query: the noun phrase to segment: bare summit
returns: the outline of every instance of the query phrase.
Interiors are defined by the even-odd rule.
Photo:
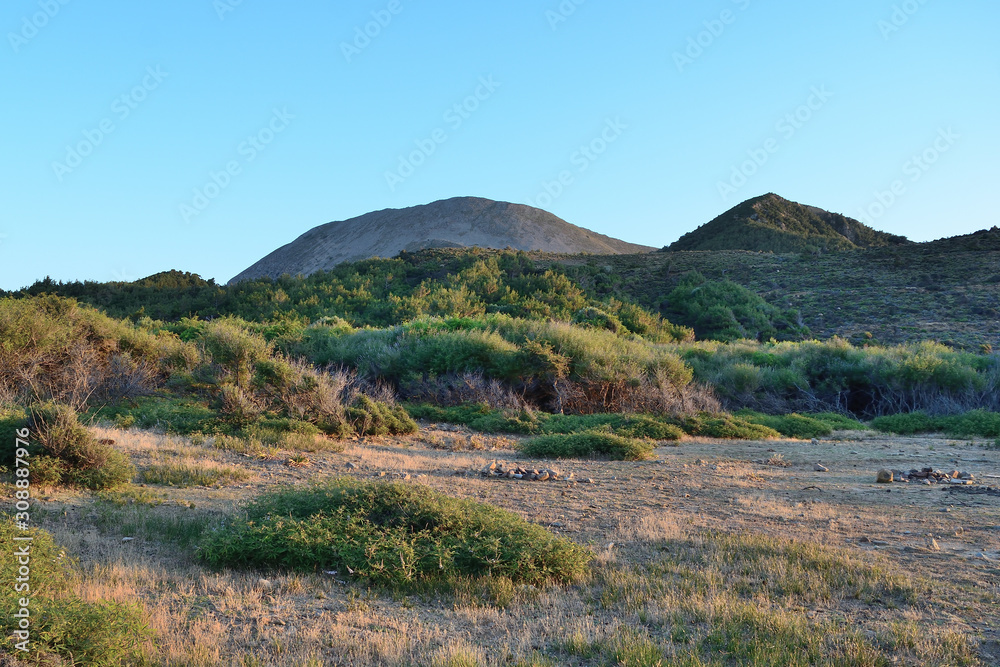
[[[333,222],[316,227],[266,256],[233,278],[230,283],[265,277],[276,278],[283,274],[304,275],[331,268],[340,263],[377,257],[390,258],[402,252],[438,247],[461,247],[508,248],[562,253],[633,254],[651,252],[654,248],[625,242],[570,224],[546,211],[528,206],[472,197],[458,197],[409,208],[381,210],[343,221]]]

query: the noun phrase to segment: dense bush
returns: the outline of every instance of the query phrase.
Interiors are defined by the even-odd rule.
[[[171,334],[115,320],[68,299],[45,296],[25,299],[0,298],[0,403],[58,400],[80,409],[91,399],[112,400],[146,394],[161,384],[165,376],[174,370],[188,367],[196,361],[197,351]]]
[[[782,437],[779,432],[767,426],[756,424],[741,418],[726,414],[716,414],[702,413],[697,415],[680,417],[673,420],[687,434],[693,436],[727,439],[758,440],[772,439]]]
[[[523,443],[520,449],[523,455],[533,458],[572,458],[579,459],[596,458],[634,461],[652,459],[653,446],[649,441],[615,435],[609,432],[593,430],[576,433],[538,436],[530,439]]]
[[[905,435],[941,432],[957,437],[975,437],[994,438],[1000,435],[1000,413],[981,410],[975,410],[959,415],[933,417],[921,412],[885,416],[874,419],[871,423],[872,427],[879,431]]]
[[[596,301],[567,276],[563,267],[540,267],[526,252],[477,249],[463,250],[428,250],[417,253],[403,253],[394,259],[372,259],[345,264],[304,277],[250,280],[227,286],[176,271],[158,274],[132,283],[57,283],[47,278],[24,290],[23,295],[57,294],[80,299],[101,308],[114,317],[137,319],[144,316],[177,322],[186,317],[217,318],[228,315],[261,322],[283,323],[284,333],[272,327],[267,338],[281,337],[312,321],[344,319],[358,326],[390,326],[425,317],[475,317],[498,312],[524,319],[569,321],[582,310],[590,307],[605,313],[607,323],[618,322],[616,328],[659,342],[689,339],[692,331],[665,321],[657,314],[617,300]]]
[[[829,435],[835,430],[830,424],[823,420],[815,417],[802,415],[794,413],[786,415],[775,416],[767,415],[749,410],[741,410],[736,413],[737,416],[751,422],[769,427],[788,437],[803,439],[817,438]]]
[[[22,532],[11,520],[0,520],[0,542],[4,547],[0,552],[0,578],[9,584],[0,587],[0,607],[5,611],[0,617],[0,651],[26,658],[30,664],[56,664],[55,656],[65,659],[67,664],[109,667],[126,664],[137,664],[143,654],[143,645],[152,635],[148,623],[137,606],[105,601],[85,601],[69,592],[72,577],[71,562],[46,531],[34,528]],[[30,652],[26,654],[15,650],[17,621],[12,615],[19,608],[18,599],[30,595],[31,633]],[[14,547],[14,537],[31,537],[30,591],[16,591],[12,582],[17,581],[19,564]]]
[[[799,343],[758,343],[743,341],[731,343],[703,342],[678,346],[676,351],[692,369],[695,381],[711,386],[728,409],[747,407],[771,414],[830,411],[868,418],[884,415],[922,411],[934,414],[954,414],[981,408],[1000,411],[1000,355],[983,355],[957,351],[943,345],[929,342],[888,347],[855,347],[846,341],[835,338],[824,342],[810,341]]]
[[[690,272],[666,298],[667,310],[676,321],[693,328],[699,338],[727,341],[742,339],[766,340],[774,338],[781,340],[798,340],[808,335],[808,330],[802,323],[797,311],[792,310],[784,311],[770,304],[757,294],[731,281],[710,281],[697,272]]]
[[[336,570],[379,584],[402,586],[459,577],[505,577],[520,583],[572,582],[584,575],[591,554],[571,541],[557,537],[507,511],[473,501],[453,499],[423,486],[339,479],[319,486],[278,490],[256,499],[243,514],[203,541],[198,555],[210,565],[233,567],[265,567],[305,571]]]
[[[74,485],[96,490],[111,488],[127,482],[135,475],[135,469],[127,456],[107,444],[101,443],[81,424],[75,411],[69,406],[53,403],[34,405],[29,412],[17,409],[0,412],[0,437],[4,437],[6,442],[12,443],[15,429],[28,428],[30,432],[28,449],[31,456],[30,481],[39,486]],[[4,465],[12,465],[13,448],[3,447]]]
[[[677,441],[685,434],[677,425],[654,415],[606,414],[574,415],[562,415],[523,410],[513,411],[495,411],[484,405],[466,405],[443,408],[426,404],[406,406],[408,411],[413,417],[442,422],[462,424],[479,431],[492,433],[541,434],[569,434],[601,429],[622,437]]]

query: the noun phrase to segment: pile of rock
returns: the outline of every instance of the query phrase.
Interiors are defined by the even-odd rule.
[[[945,484],[966,485],[975,483],[975,477],[972,473],[955,470],[948,472],[934,469],[930,467],[919,469],[912,469],[908,471],[883,469],[878,472],[876,481],[880,483],[907,482],[920,482],[924,484]]]
[[[498,461],[494,461],[480,470],[480,476],[533,481],[572,481],[589,482],[592,480],[575,480],[572,472],[565,474],[556,469],[528,469],[515,464]]]

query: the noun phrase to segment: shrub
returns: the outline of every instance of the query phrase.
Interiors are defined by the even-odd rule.
[[[941,418],[938,421],[943,430],[949,434],[958,437],[971,437],[975,436],[987,438],[994,438],[1000,436],[1000,414],[983,410],[974,410],[961,415]]]
[[[609,432],[588,431],[579,433],[538,436],[527,441],[521,447],[522,455],[534,458],[604,458],[614,460],[647,460],[652,458],[653,446],[648,441],[614,435]]]
[[[922,412],[882,416],[872,420],[871,426],[878,431],[903,435],[908,435],[926,432],[933,432],[939,430],[935,420]]]
[[[133,663],[142,657],[144,644],[153,634],[138,606],[105,601],[87,602],[69,593],[72,574],[70,561],[45,530],[34,528],[24,531],[17,528],[12,521],[0,521],[0,544],[15,545],[14,537],[31,537],[31,653],[22,654],[14,648],[13,633],[17,626],[12,613],[19,608],[17,602],[26,592],[16,592],[13,585],[0,586],[0,607],[7,612],[0,616],[0,652],[27,657],[33,663],[52,664],[51,656],[55,654],[74,664],[108,667]],[[0,553],[0,576],[4,581],[15,582],[19,566],[14,548],[5,547]]]
[[[862,422],[850,417],[834,412],[826,412],[824,413],[810,414],[809,417],[824,422],[834,431],[841,430],[869,430],[868,426]]]
[[[726,414],[714,414],[702,413],[695,416],[675,418],[675,423],[689,435],[725,439],[760,440],[779,438],[781,434],[777,431],[767,426],[753,423],[741,418]]]
[[[374,400],[364,395],[360,395],[352,406],[346,409],[346,417],[354,432],[360,435],[377,436],[407,434],[414,433],[419,430],[417,425],[402,406],[388,404]]]
[[[31,432],[31,441],[38,453],[43,454],[31,469],[32,480],[40,485],[50,485],[60,482],[96,490],[111,488],[129,481],[135,475],[135,468],[125,454],[97,441],[89,431],[80,424],[76,412],[68,406],[52,403],[33,406],[27,425]]]
[[[781,416],[771,416],[749,410],[742,410],[734,414],[739,417],[753,423],[769,427],[790,438],[806,439],[822,437],[832,434],[833,428],[826,422],[816,418],[793,413]]]
[[[564,538],[559,538],[509,512],[482,503],[455,499],[418,485],[339,479],[309,488],[286,488],[269,493],[252,502],[243,514],[208,536],[202,543],[198,556],[211,565],[233,567],[268,567],[306,571],[323,570],[352,571],[356,577],[378,584],[401,586],[465,577],[506,577],[522,583],[571,582],[583,576],[591,556],[587,550]]]

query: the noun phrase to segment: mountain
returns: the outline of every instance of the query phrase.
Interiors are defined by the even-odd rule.
[[[877,231],[852,218],[790,201],[772,193],[745,201],[709,222],[686,234],[665,249],[669,251],[747,250],[752,251],[769,251],[778,253],[822,250],[831,251],[909,244],[907,238]]]
[[[266,256],[233,278],[229,284],[261,277],[277,277],[283,274],[306,275],[343,263],[376,257],[392,257],[403,251],[415,251],[428,248],[458,248],[476,246],[502,249],[533,250],[562,253],[621,254],[652,252],[654,248],[629,243],[574,226],[546,211],[528,206],[471,197],[459,197],[403,209],[386,209],[339,222],[333,222],[316,227]]]

